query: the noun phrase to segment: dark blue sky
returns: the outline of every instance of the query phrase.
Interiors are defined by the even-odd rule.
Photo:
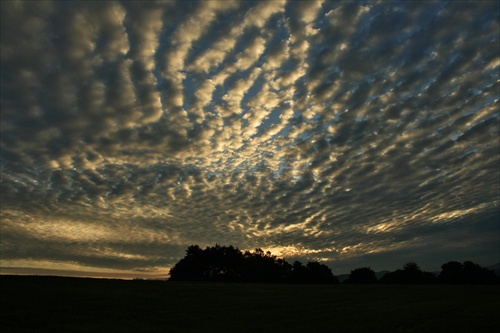
[[[499,6],[497,1],[348,2],[320,1],[199,1],[150,1],[50,2],[6,1],[1,3],[1,233],[2,273],[56,271],[66,274],[113,276],[164,276],[189,245],[231,244],[245,250],[259,247],[289,259],[320,260],[339,274],[361,266],[393,270],[411,260],[428,270],[438,270],[443,262],[471,260],[486,266],[500,261],[499,246],[499,130]]]

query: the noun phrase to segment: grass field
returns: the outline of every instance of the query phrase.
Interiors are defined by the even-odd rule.
[[[374,285],[368,286],[340,285],[293,285],[190,283],[155,281],[134,281],[25,276],[0,276],[1,288],[0,328],[2,332],[239,332],[457,332],[498,332],[499,325],[496,316],[500,307],[500,286],[473,285],[455,286],[430,285],[414,286]]]

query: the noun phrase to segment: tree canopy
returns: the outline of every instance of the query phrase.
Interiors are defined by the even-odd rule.
[[[369,267],[363,267],[352,270],[349,276],[344,282],[344,283],[349,284],[366,284],[377,283],[377,279],[374,271]]]
[[[418,265],[414,262],[407,262],[403,267],[403,269],[399,269],[393,272],[388,273],[381,278],[379,282],[389,284],[424,284],[433,283],[435,278],[434,274],[430,272],[425,272],[420,269]]]
[[[331,284],[338,283],[338,280],[327,266],[315,261],[309,261],[305,266],[297,260],[292,265],[284,259],[273,255],[269,251],[265,252],[259,248],[252,252],[248,251],[243,252],[232,246],[217,245],[203,249],[196,245],[189,246],[184,257],[170,270],[170,281],[209,281],[232,282],[256,282],[279,283],[290,283]]]
[[[482,283],[480,284],[499,283],[499,277],[492,271],[470,261],[466,261],[462,263],[454,261],[450,261],[441,266],[442,272],[438,275],[437,280],[439,283],[456,284],[475,284]]]

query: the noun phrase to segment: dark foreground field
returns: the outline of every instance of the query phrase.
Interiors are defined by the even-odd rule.
[[[261,284],[213,284],[152,281],[134,281],[41,277],[0,276],[1,288],[0,328],[2,332],[237,332],[498,332],[499,325],[496,316],[500,307],[500,286],[441,286],[437,285],[415,286],[283,285]]]

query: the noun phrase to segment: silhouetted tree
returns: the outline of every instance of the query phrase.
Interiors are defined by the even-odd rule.
[[[307,272],[305,281],[308,283],[321,284],[335,284],[339,283],[338,279],[333,274],[329,268],[325,265],[315,261],[309,261],[306,266],[306,272]]]
[[[377,279],[374,271],[369,267],[363,267],[352,270],[349,276],[344,282],[344,283],[349,284],[366,284],[377,283]]]
[[[217,244],[214,247],[208,248],[204,251],[204,257],[206,261],[205,270],[203,273],[203,280],[214,281],[239,281],[241,278],[241,274],[242,256],[240,251],[232,246],[221,246]]]
[[[439,283],[443,283],[456,284],[463,283],[463,267],[461,263],[455,261],[451,261],[442,265],[441,268],[442,270],[437,279]]]
[[[451,261],[440,266],[442,270],[437,279],[439,283],[454,284],[484,284],[499,283],[500,279],[493,271],[483,267],[470,261],[467,261],[462,264],[459,262]]]
[[[399,269],[393,272],[388,273],[381,278],[380,281],[381,283],[392,284],[422,284],[433,283],[435,279],[434,275],[429,272],[424,272],[420,269],[416,263],[412,262],[407,262],[403,267],[403,269]]]
[[[306,280],[307,276],[307,270],[305,266],[300,262],[295,260],[292,266],[291,278],[291,282],[298,283],[304,282]]]
[[[243,256],[244,260],[243,280],[249,282],[282,282],[286,279],[288,267],[283,263],[284,259],[279,259],[268,251],[266,252],[259,248],[256,248],[254,252],[246,251]]]
[[[483,267],[470,261],[465,261],[463,264],[464,275],[465,279],[464,283],[471,283],[475,284],[482,283],[500,283],[497,275],[493,271]]]
[[[221,246],[217,244],[213,247],[207,247],[204,251],[197,245],[189,246],[186,252],[186,256],[177,263],[170,271],[170,279],[174,281],[238,281],[241,277],[241,272],[242,256],[239,250],[231,246]]]

